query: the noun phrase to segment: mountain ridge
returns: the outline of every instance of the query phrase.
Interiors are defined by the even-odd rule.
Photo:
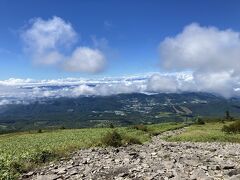
[[[230,111],[233,116],[240,116],[240,98],[233,98],[227,99],[223,97],[208,93],[184,92],[186,93],[161,93],[148,95],[141,93],[122,94],[107,96],[80,96],[76,98],[72,97],[48,98],[43,98],[33,101],[28,104],[13,104],[0,106],[0,131],[13,130],[26,130],[48,128],[58,128],[62,127],[67,128],[98,127],[105,127],[112,123],[116,126],[123,126],[137,124],[143,124],[167,122],[181,122],[187,119],[193,119],[199,116],[220,118],[224,116],[226,110]]]

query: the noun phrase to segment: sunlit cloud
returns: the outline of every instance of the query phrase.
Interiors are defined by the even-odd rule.
[[[240,72],[240,33],[230,29],[222,30],[212,26],[208,27],[203,27],[198,24],[194,23],[185,27],[182,32],[173,37],[167,37],[160,44],[159,50],[160,54],[162,67],[167,71],[174,71],[176,72],[189,70],[193,72],[193,86],[192,90],[204,91],[214,93],[220,94],[226,97],[230,97],[235,95],[235,89],[239,86]]]
[[[106,59],[105,56],[101,50],[94,48],[82,46],[76,46],[79,37],[77,33],[74,29],[71,23],[65,21],[59,17],[54,16],[53,18],[46,20],[40,18],[32,19],[27,27],[25,27],[21,35],[24,43],[24,51],[28,54],[35,65],[51,66],[57,68],[61,69],[65,71],[75,72],[96,73],[101,72],[104,68]]]

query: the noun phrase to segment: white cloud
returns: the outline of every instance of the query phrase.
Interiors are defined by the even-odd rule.
[[[234,89],[239,87],[239,77],[232,77],[231,73],[223,71],[224,72],[220,72],[200,73],[196,73],[194,76],[194,80],[198,91],[203,91],[213,93],[217,93],[225,97],[230,97],[238,94]]]
[[[92,95],[97,95],[104,96],[123,93],[140,93],[163,92],[176,92],[186,86],[186,84],[192,82],[191,74],[187,73],[162,74],[158,73],[150,73],[145,75],[139,75],[124,77],[118,77],[112,78],[108,77],[95,79],[73,78],[59,79],[45,80],[23,79],[16,79],[12,78],[4,81],[0,81],[0,98],[3,97],[31,98],[38,97],[56,97],[67,96]]]
[[[14,86],[19,85],[28,84],[32,82],[34,82],[34,80],[32,79],[27,78],[29,79],[23,79],[9,78],[11,79],[4,80],[0,80],[0,87],[2,85],[9,86],[13,85]]]
[[[144,92],[145,90],[144,84],[135,82],[127,83],[129,82],[117,82],[119,83],[107,84],[101,84],[96,86],[96,87],[98,94],[98,95],[107,96],[109,95],[120,94],[135,93]]]
[[[69,22],[66,22],[62,19],[58,17],[54,16],[53,18],[48,20],[44,20],[40,18],[34,19],[32,21],[32,26],[24,32],[23,37],[30,49],[31,48],[35,48],[35,52],[36,51],[40,53],[47,50],[55,49],[62,45],[62,46],[66,47],[64,46],[70,45],[76,41],[77,35],[72,26]]]
[[[35,61],[35,63],[43,65],[57,65],[57,64],[62,62],[64,60],[64,56],[57,51],[53,51],[43,54],[34,54],[33,57]]]
[[[220,30],[215,27],[202,27],[195,23],[189,25],[184,28],[183,32],[174,37],[169,37],[164,40],[160,45],[160,53],[163,67],[167,69],[176,70],[186,70],[190,69],[196,71],[223,71],[229,70],[240,71],[240,62],[239,64],[240,56],[240,33],[229,29],[225,30]]]
[[[178,80],[177,82],[176,77],[166,76],[158,74],[153,74],[149,79],[147,85],[147,90],[151,92],[168,92],[172,93],[177,92],[178,84]]]
[[[8,98],[15,100],[8,102],[16,103],[16,99],[19,102],[24,100],[24,102],[33,100],[37,98],[47,98],[68,97],[87,96],[92,95],[101,96],[105,96],[124,93],[145,92],[147,88],[147,81],[150,75],[144,76],[121,77],[111,78],[109,77],[97,79],[70,78],[62,79],[44,80],[22,79],[16,79],[12,78],[4,81],[0,81],[0,100]]]
[[[145,75],[137,76],[121,77],[111,78],[109,77],[97,79],[69,78],[63,79],[44,80],[22,79],[11,79],[0,81],[0,98],[1,104],[14,103],[27,103],[33,100],[41,98],[75,97],[82,96],[106,96],[127,93],[167,93],[192,92],[204,92],[217,93],[222,95],[225,97],[230,97],[235,95],[240,96],[240,78],[238,77],[232,78],[231,74],[225,73],[209,73],[193,75],[189,72],[183,72],[179,73],[168,73],[163,74],[159,73],[150,73]]]
[[[118,94],[135,93],[145,92],[146,88],[146,80],[141,82],[137,81],[128,82],[122,79],[117,81],[111,82],[112,81],[108,82],[106,81],[104,82],[95,84],[94,86],[89,86],[85,84],[79,86],[73,89],[73,95],[77,96],[82,95],[89,95],[106,96]]]
[[[62,58],[62,55],[58,52],[61,48],[65,48],[71,46],[77,39],[77,35],[73,28],[71,24],[58,17],[54,17],[48,20],[44,20],[40,18],[33,19],[31,26],[22,33],[22,37],[25,43],[26,50],[31,56],[35,62],[35,63],[47,65],[54,64],[58,63]]]
[[[7,104],[11,104],[11,102],[9,100],[3,99],[4,100],[0,100],[0,106],[7,105]]]
[[[66,70],[71,71],[77,71],[86,72],[97,73],[103,70],[105,65],[105,58],[104,54],[100,51],[96,49],[92,49],[87,47],[79,47],[73,52],[71,57],[65,62],[64,67]]]
[[[174,37],[168,37],[160,43],[160,54],[162,67],[167,70],[178,71],[184,71],[189,70],[193,72],[193,78],[191,83],[184,84],[186,85],[181,88],[195,91],[201,91],[217,93],[226,97],[229,97],[235,95],[235,90],[236,86],[239,86],[240,68],[240,33],[232,30],[231,29],[221,30],[215,27],[202,27],[195,23],[193,23],[185,27],[183,31]]]
[[[74,96],[87,95],[96,95],[96,92],[94,87],[91,87],[87,85],[83,84],[84,85],[81,85],[73,89],[73,94]]]
[[[174,37],[169,37],[160,43],[160,54],[162,67],[166,70],[170,70],[174,73],[150,73],[145,75],[126,77],[94,79],[73,78],[46,80],[20,79],[11,79],[0,82],[0,98],[9,97],[22,98],[59,97],[74,97],[82,95],[97,95],[104,96],[123,93],[153,93],[165,92],[169,93],[190,91],[195,92],[207,92],[219,94],[225,97],[240,96],[240,33],[229,29],[225,30],[220,30],[215,27],[202,27],[197,24],[190,24],[184,28],[184,30]],[[104,49],[107,45],[107,41],[103,40],[100,41],[93,38],[95,48],[85,47],[76,47],[67,57],[59,46],[71,46],[74,42],[77,36],[70,23],[67,23],[59,18],[55,17],[46,21],[39,19],[35,20],[30,28],[25,31],[27,35],[25,41],[34,58],[39,60],[43,65],[55,65],[69,71],[76,71],[93,73],[97,73],[104,69],[106,61],[106,55],[98,49]],[[59,24],[65,27],[57,34],[73,32],[62,40],[60,35],[52,38],[49,43],[43,30],[33,30],[37,27],[43,28],[42,24],[46,24],[46,32],[51,31],[56,26],[61,29]],[[40,22],[40,25],[34,24]],[[28,31],[35,33],[27,33]]]
[[[51,19],[45,20],[39,18],[33,19],[28,27],[24,30],[22,34],[22,38],[25,44],[25,50],[30,56],[34,63],[40,65],[59,67],[66,71],[83,72],[92,73],[96,73],[104,69],[105,62],[105,58],[104,53],[97,49],[93,49],[89,47],[76,47],[71,52],[70,46],[71,47],[77,42],[78,36],[71,24],[56,16]],[[69,56],[69,50],[70,52]]]

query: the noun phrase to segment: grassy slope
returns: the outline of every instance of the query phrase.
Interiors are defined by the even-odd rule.
[[[89,128],[87,129],[61,130],[51,131],[43,131],[43,133],[15,133],[3,135],[0,136],[0,179],[12,179],[15,175],[17,176],[20,171],[29,169],[29,167],[33,167],[45,161],[45,158],[49,159],[54,158],[65,155],[69,152],[76,150],[80,148],[86,148],[96,146],[101,146],[101,138],[110,131],[113,129],[107,128]],[[150,125],[148,127],[148,132],[143,131],[125,127],[115,128],[119,133],[123,136],[133,137],[139,140],[143,143],[149,140],[152,133],[156,134],[164,131],[178,128],[183,126],[182,124],[166,123],[162,123],[164,124]]]
[[[183,141],[202,142],[235,142],[240,143],[240,134],[228,134],[221,131],[223,125],[227,125],[231,123],[232,122],[228,122],[224,124],[223,123],[215,122],[213,123],[207,123],[204,125],[193,125],[187,128],[186,132],[183,133],[179,135],[168,138],[167,139],[167,140],[172,141]]]

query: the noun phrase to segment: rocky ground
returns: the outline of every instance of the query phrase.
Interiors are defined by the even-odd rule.
[[[71,179],[114,179],[118,180],[125,179],[138,179],[151,180],[158,179],[162,180],[169,179],[173,180],[192,179],[200,180],[223,179],[240,180],[240,144],[224,143],[206,143],[174,142],[167,142],[161,139],[165,136],[171,136],[182,132],[184,129],[166,132],[158,136],[153,137],[151,142],[141,145],[133,145],[125,147],[115,148],[95,148],[76,151],[78,152],[73,153],[70,160],[62,160],[61,162],[52,164],[32,172],[23,175],[22,179],[50,180]]]

